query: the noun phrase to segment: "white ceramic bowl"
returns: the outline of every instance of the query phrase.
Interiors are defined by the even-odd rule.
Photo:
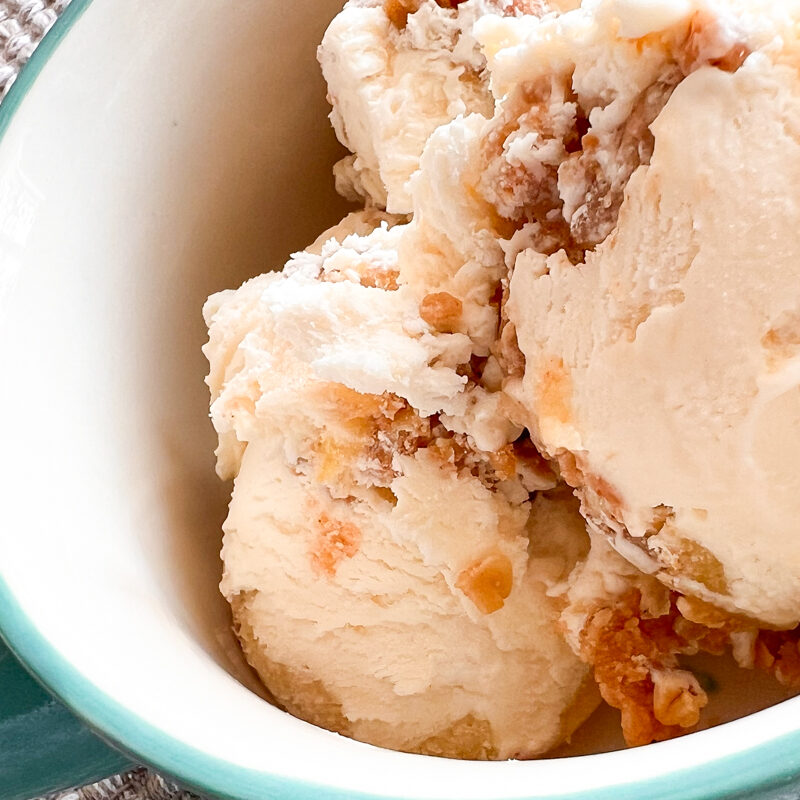
[[[800,705],[795,700],[712,730],[635,751],[525,763],[469,763],[395,753],[348,740],[298,721],[262,701],[241,659],[218,591],[220,529],[227,492],[214,475],[201,344],[206,334],[199,310],[206,295],[280,263],[342,214],[328,172],[339,151],[330,131],[314,47],[340,0],[135,0],[76,0],[37,53],[0,112],[0,418],[3,428],[3,500],[0,533],[0,629],[17,653],[42,680],[83,718],[135,756],[208,793],[241,800],[284,798],[666,798],[714,797],[756,790],[771,797],[800,772]]]

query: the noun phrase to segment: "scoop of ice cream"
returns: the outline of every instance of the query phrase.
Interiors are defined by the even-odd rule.
[[[585,681],[587,673],[556,630],[557,608],[537,575],[536,560],[527,558],[528,541],[538,535],[536,506],[512,505],[471,476],[463,476],[424,449],[401,459],[389,495],[374,493],[361,499],[333,499],[324,486],[297,473],[270,442],[259,440],[248,443],[225,526],[223,592],[231,601],[246,654],[278,701],[296,716],[364,741],[401,750],[464,758],[530,757],[548,750],[568,736],[596,705],[595,688]]]
[[[447,291],[462,302],[464,328],[472,340],[475,356],[488,360],[481,367],[481,381],[495,391],[522,374],[523,361],[505,308],[508,297],[508,272],[517,264],[539,270],[538,256],[564,250],[575,264],[613,229],[630,174],[652,154],[652,138],[648,128],[684,75],[713,60],[734,64],[743,52],[733,29],[713,17],[699,19],[671,5],[670,15],[649,4],[653,25],[679,22],[634,41],[618,36],[623,7],[609,2],[595,2],[571,13],[518,17],[485,14],[472,27],[486,54],[497,109],[491,119],[473,113],[436,128],[425,145],[418,170],[408,183],[412,198],[413,222],[400,247],[404,278],[409,286]],[[504,404],[500,412],[523,424],[527,415]],[[637,5],[637,25],[642,25],[643,6]],[[415,258],[402,258],[406,245]]]
[[[404,234],[404,226],[389,228],[384,224],[366,236],[348,235],[339,241],[332,237],[319,247],[319,254],[306,251],[294,255],[282,273],[268,273],[247,282],[240,289],[211,296],[204,310],[211,334],[205,349],[211,363],[212,419],[220,435],[219,468],[222,477],[235,475],[241,443],[284,431],[288,456],[298,453],[308,460],[324,459],[323,449],[351,450],[371,442],[376,432],[366,419],[393,419],[405,405],[426,418],[434,414],[449,415],[455,420],[475,415],[476,387],[467,392],[468,379],[460,369],[470,361],[472,346],[469,337],[441,324],[434,326],[423,317],[442,323],[407,286],[400,284],[397,245]],[[381,396],[391,392],[396,399],[375,408],[360,398]],[[412,434],[398,429],[396,436]]]
[[[498,106],[491,120],[475,114],[440,127],[428,141],[412,186],[416,235],[443,256],[418,266],[418,281],[442,269],[441,282],[500,288],[499,329],[487,326],[492,383],[515,401],[498,405],[517,423],[529,425],[536,440],[582,494],[589,521],[641,568],[656,573],[673,587],[772,624],[790,626],[798,622],[799,539],[791,533],[795,516],[791,437],[795,300],[792,295],[795,209],[792,202],[797,4],[737,2],[637,3],[595,0],[572,12],[540,19],[484,16],[473,28],[485,49]],[[504,266],[515,273],[509,287],[503,276]],[[771,272],[757,268],[768,254]]]
[[[539,16],[563,5],[539,0],[468,0],[464,2],[426,0],[350,0],[329,26],[318,53],[333,110],[330,117],[339,140],[354,153],[339,162],[334,172],[338,190],[348,198],[369,201],[396,213],[408,213],[413,209],[407,182],[418,166],[420,153],[430,134],[440,125],[468,112],[491,115],[493,106],[483,54],[471,31],[477,19],[488,14]]]
[[[558,253],[534,245],[517,258],[507,309],[527,365],[518,397],[526,404],[534,437],[548,455],[561,461],[563,473],[581,492],[590,526],[608,536],[618,550],[677,590],[774,625],[790,627],[800,622],[800,552],[797,430],[800,417],[799,317],[800,301],[800,209],[795,188],[800,177],[798,48],[796,32],[800,3],[689,3],[667,30],[633,42],[621,37],[627,32],[642,35],[642,18],[625,16],[636,4],[606,2],[576,13],[573,39],[563,16],[561,49],[530,36],[526,65],[565,60],[564,45],[583,53],[587,38],[603,51],[590,75],[600,97],[606,82],[612,98],[621,54],[643,41],[671,42],[643,81],[638,60],[625,81],[645,83],[645,99],[660,85],[655,106],[646,101],[649,130],[632,119],[636,106],[626,105],[611,147],[591,134],[602,111],[590,110],[580,153],[567,156],[556,172],[561,219],[570,224]],[[602,167],[630,151],[622,178]],[[698,61],[692,36],[716,44]],[[601,166],[588,173],[578,162],[588,156]],[[617,25],[604,28],[603,14],[615,12]],[[728,55],[709,58],[724,47]]]
[[[585,526],[570,498],[545,493],[555,478],[527,440],[482,450],[481,420],[468,413],[469,379],[459,371],[472,352],[468,335],[444,332],[429,324],[414,292],[403,284],[396,250],[405,226],[381,226],[369,234],[327,239],[317,253],[296,254],[283,273],[265,275],[209,299],[205,311],[211,335],[205,351],[211,364],[212,418],[220,435],[219,472],[237,478],[225,531],[223,592],[231,602],[243,650],[277,700],[297,716],[362,740],[402,750],[472,758],[528,757],[544,752],[566,738],[597,704],[596,688],[558,629],[559,602],[547,590],[565,577],[586,548]],[[441,422],[447,416],[463,421],[463,432]],[[551,509],[565,503],[565,523]]]
[[[611,247],[626,212],[625,194],[652,161],[661,113],[688,77],[708,71],[734,75],[752,54],[769,47],[781,25],[790,33],[791,8],[775,4],[765,16],[745,2],[705,4],[592,2],[578,12],[544,20],[485,17],[474,28],[487,56],[498,109],[490,121],[475,114],[439,127],[425,145],[418,172],[410,182],[414,205],[413,223],[404,239],[428,255],[405,269],[410,285],[432,280],[461,297],[467,286],[495,293],[499,313],[485,338],[472,332],[473,343],[488,341],[489,360],[482,381],[491,369],[497,413],[529,426],[540,445],[548,443],[540,428],[530,367],[522,381],[527,359],[546,351],[555,320],[566,329],[565,341],[557,344],[569,352],[573,341],[590,341],[606,328],[601,316],[625,302],[634,310],[641,298],[633,289],[659,290],[646,282],[660,255],[660,242],[652,236],[668,227],[647,216],[639,224],[641,236],[653,240],[646,251],[629,257],[629,267],[641,270],[637,284],[614,285],[624,271],[617,262],[608,265],[603,285],[608,305],[583,295],[578,316],[571,320],[571,283],[560,293],[539,294],[533,306],[527,287],[545,279],[553,264],[560,265],[558,279],[579,283],[598,252]],[[743,667],[759,663],[792,684],[793,639],[774,641],[752,621],[666,590],[651,557],[625,537],[607,536],[628,560],[621,559],[603,540],[606,528],[595,539],[589,558],[571,575],[563,619],[571,645],[591,666],[605,699],[623,711],[623,729],[630,744],[641,744],[691,729],[707,699],[696,679],[679,665],[678,655],[705,650],[717,653],[731,647]],[[547,451],[566,479],[579,488],[592,527],[611,487],[600,479],[587,486],[581,471],[583,452],[560,443]],[[560,425],[558,392],[546,398],[549,426]],[[666,520],[671,510],[659,506],[652,511],[656,526]],[[635,455],[637,442],[626,438],[625,447]],[[644,369],[630,379],[646,383]],[[507,269],[515,272],[510,288],[505,277]],[[677,158],[669,168],[679,171]]]

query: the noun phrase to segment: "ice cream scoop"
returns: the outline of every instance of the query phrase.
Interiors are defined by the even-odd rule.
[[[423,318],[412,293],[396,282],[396,245],[404,230],[382,226],[369,235],[329,239],[318,254],[298,253],[285,271],[256,278],[235,291],[213,296],[207,303],[213,420],[220,435],[220,472],[236,479],[225,531],[223,592],[230,601],[244,652],[278,702],[299,717],[365,741],[402,750],[468,758],[532,757],[562,742],[598,704],[597,691],[587,668],[565,642],[558,623],[561,603],[547,591],[564,580],[587,546],[584,524],[570,493],[548,491],[556,481],[537,454],[521,444],[484,452],[468,434],[451,431],[439,421],[444,408],[457,415],[465,401],[467,380],[455,369],[471,353],[466,335],[436,331]]]
[[[331,119],[339,140],[353,152],[334,168],[338,191],[350,198],[374,203],[394,213],[407,214],[413,209],[408,180],[419,166],[419,156],[430,134],[439,126],[461,115],[472,113],[491,115],[493,105],[485,59],[472,31],[477,19],[490,14],[537,17],[577,3],[531,0],[350,0],[330,24],[318,52],[332,107]]]
[[[777,627],[792,627],[800,621],[800,496],[797,483],[800,385],[798,309],[800,305],[800,208],[796,188],[800,179],[798,45],[796,34],[800,8],[795,2],[649,4],[653,15],[643,13],[644,4],[600,2],[561,18],[547,38],[540,26],[514,54],[497,53],[498,72],[552,75],[570,63],[574,109],[581,109],[586,131],[552,173],[558,230],[552,252],[535,240],[516,260],[507,311],[526,362],[517,397],[526,408],[534,438],[579,491],[588,523],[634,563],[681,592]],[[630,62],[627,76],[618,70],[634,47],[650,56]],[[581,66],[586,49],[596,48],[596,65],[588,72]],[[638,90],[633,103],[619,100],[633,84]]]

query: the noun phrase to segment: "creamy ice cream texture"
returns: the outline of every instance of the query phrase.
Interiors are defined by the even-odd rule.
[[[563,250],[551,255],[527,251],[513,273],[508,310],[526,360],[522,397],[537,440],[553,458],[572,457],[572,476],[592,528],[607,535],[620,552],[677,590],[773,625],[791,627],[800,622],[800,549],[796,435],[800,429],[800,363],[798,359],[798,288],[800,284],[800,206],[796,200],[800,161],[796,130],[800,116],[800,83],[797,76],[797,3],[758,3],[758,24],[748,30],[733,4],[716,4],[731,15],[713,23],[737,60],[722,67],[699,63],[678,83],[651,124],[652,156],[629,176],[618,218],[606,237],[573,264]],[[565,161],[558,179],[568,186],[573,172]],[[567,187],[564,206],[565,217],[575,204]]]
[[[560,606],[547,590],[566,577],[586,547],[586,534],[572,494],[556,489],[529,499],[530,490],[551,488],[556,481],[537,456],[526,466],[508,445],[501,453],[484,452],[440,423],[437,412],[463,413],[466,381],[454,368],[470,356],[469,339],[461,333],[438,333],[422,319],[412,293],[398,282],[397,244],[407,227],[383,227],[368,235],[329,240],[319,255],[299,253],[282,273],[263,276],[208,300],[213,419],[222,439],[218,453],[221,473],[236,476],[229,516],[225,524],[223,593],[229,598],[246,653],[278,700],[296,715],[363,740],[403,750],[469,758],[531,757],[560,743],[596,707],[598,691],[556,627]]]
[[[798,2],[727,0],[586,0],[582,3],[428,3],[351,1],[332,24],[319,51],[339,137],[354,153],[336,169],[340,190],[369,204],[291,259],[285,268],[208,299],[211,416],[220,437],[217,471],[236,482],[225,534],[223,583],[246,654],[280,704],[304,719],[376,744],[417,752],[484,758],[537,756],[569,736],[597,703],[591,674],[605,700],[620,709],[627,742],[641,744],[692,729],[708,699],[679,656],[729,650],[742,667],[762,667],[787,685],[800,684],[800,651],[792,628],[800,619],[800,539],[796,532],[795,430],[800,422],[796,204],[792,198],[798,175]]]
[[[461,115],[472,113],[491,115],[493,105],[485,59],[473,33],[474,24],[487,14],[539,16],[553,10],[577,6],[577,0],[468,0],[464,2],[437,2],[427,0],[350,0],[330,25],[319,48],[319,58],[333,108],[330,118],[340,141],[353,152],[334,168],[337,187],[348,198],[376,203],[393,213],[406,214],[413,210],[408,181],[418,167],[420,154],[431,133],[439,126]]]

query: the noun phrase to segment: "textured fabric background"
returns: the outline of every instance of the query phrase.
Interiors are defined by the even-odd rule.
[[[44,35],[70,0],[0,0],[0,99],[4,96],[14,81],[19,71]],[[47,800],[195,800],[194,796],[177,788],[160,777],[144,769],[138,769],[124,775],[114,777],[91,786],[51,795]]]
[[[69,0],[0,0],[0,98],[5,95],[21,67],[25,63],[43,35],[50,27],[62,10],[69,4]]]
[[[38,800],[199,800],[193,795],[179,789],[161,777],[143,768],[105,780],[93,785],[55,794]]]

